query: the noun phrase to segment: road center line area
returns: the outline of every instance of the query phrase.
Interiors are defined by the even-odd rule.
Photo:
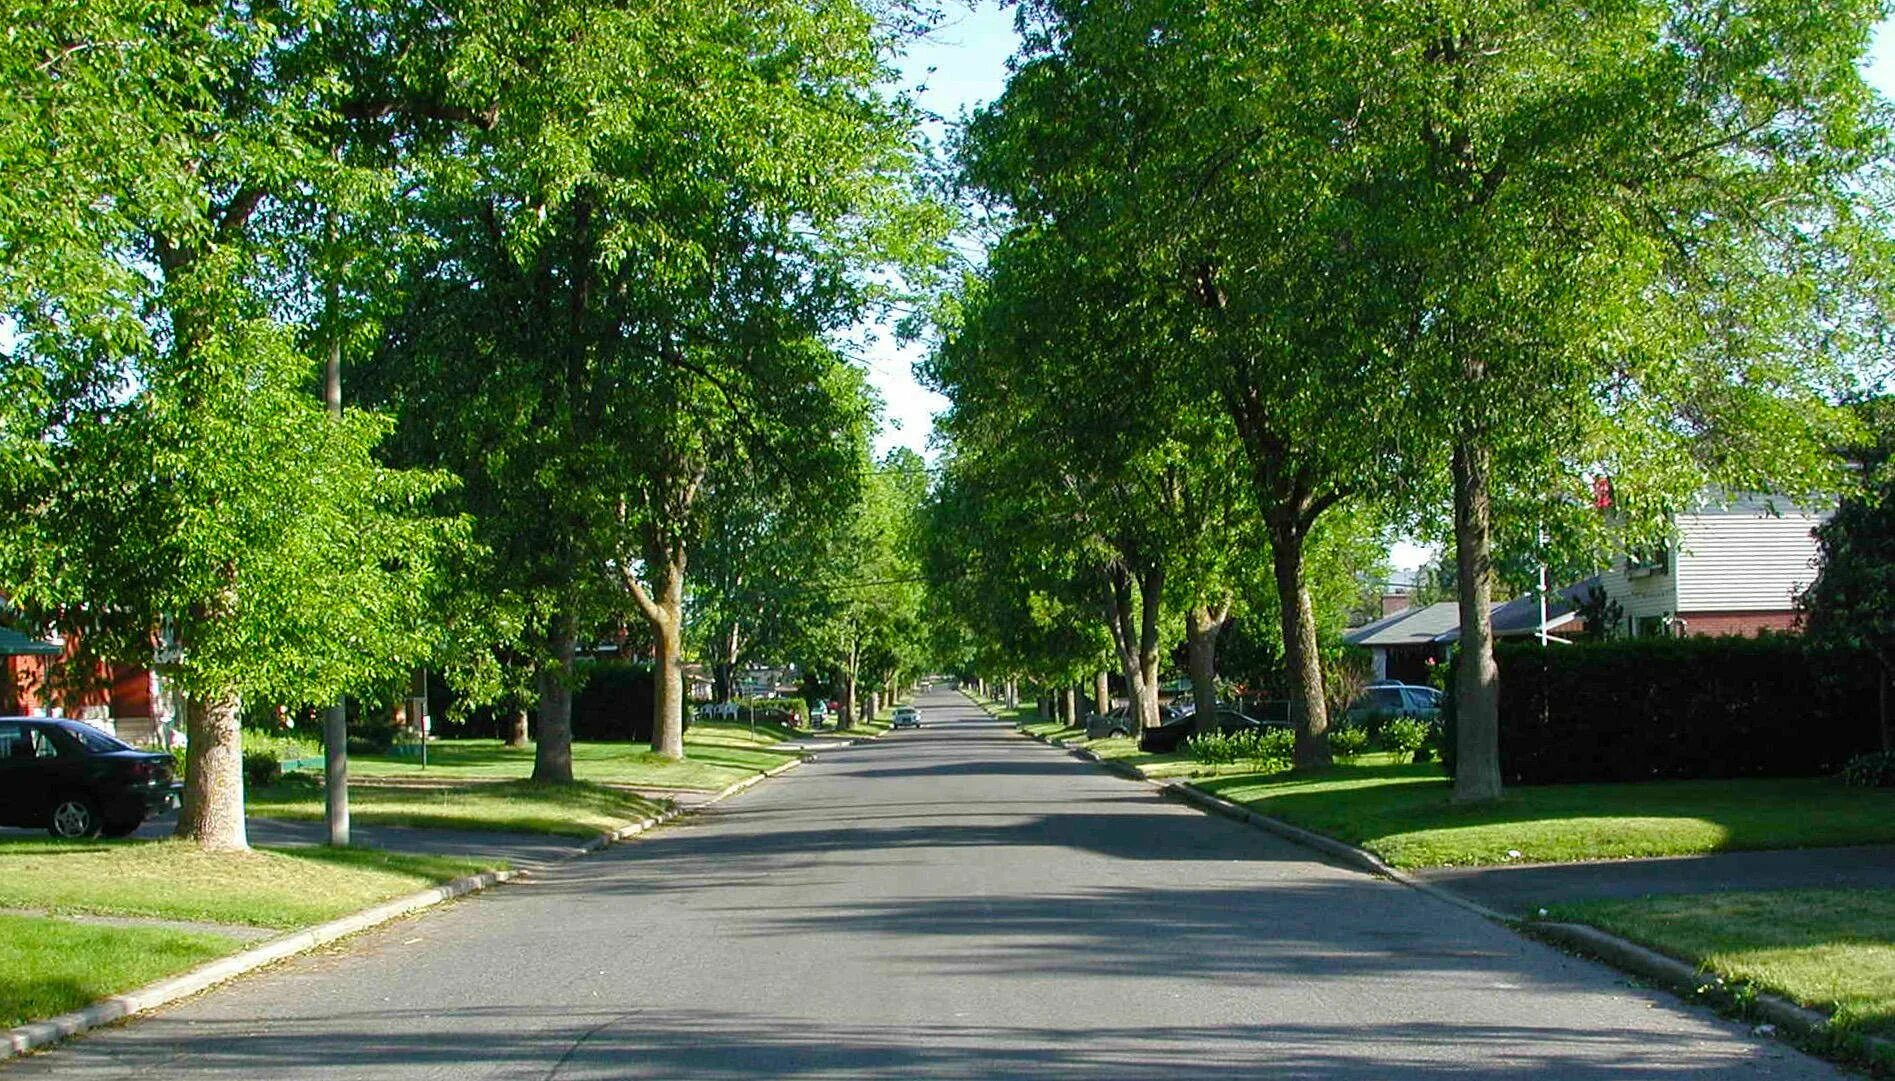
[[[19,1078],[542,1078],[1376,1078],[1837,1078],[1838,1069],[1413,890],[1334,865],[1271,835],[1165,801],[1145,789],[1018,737],[952,692],[932,691],[918,699],[925,726],[840,750],[680,825],[257,974],[191,1001],[0,1069]]]

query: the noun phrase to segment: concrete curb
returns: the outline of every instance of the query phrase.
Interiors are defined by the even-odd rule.
[[[1598,960],[1616,969],[1669,988],[1691,1001],[1708,996],[1724,1007],[1740,1005],[1769,1024],[1799,1036],[1819,1039],[1831,1037],[1831,1016],[1768,993],[1741,996],[1736,989],[1682,961],[1589,925],[1518,919],[1392,867],[1367,850],[1254,811],[1183,781],[1157,781],[1125,765],[1017,728],[1019,734],[1131,778],[1204,811],[1260,828],[1329,856],[1352,868],[1388,879],[1512,929]],[[1873,1057],[1895,1061],[1895,1040],[1851,1034],[1848,1038],[1858,1043]]]
[[[531,876],[529,871],[489,871],[466,877],[382,903],[341,918],[275,938],[141,988],[99,1000],[79,1010],[20,1025],[7,1031],[1,1062],[93,1029],[165,1006],[252,971],[464,895]],[[814,755],[796,758],[722,789],[696,808],[677,808],[593,838],[566,855],[548,862],[557,866],[644,833],[733,796],[810,760]]]

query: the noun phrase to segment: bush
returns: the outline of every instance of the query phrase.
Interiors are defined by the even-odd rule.
[[[1434,726],[1414,718],[1398,717],[1389,720],[1382,725],[1380,740],[1386,750],[1413,761],[1424,748],[1428,747],[1434,734]]]
[[[1788,635],[1753,638],[1621,639],[1544,648],[1533,642],[1498,642],[1500,751],[1503,780],[1510,785],[1836,774],[1853,758],[1881,746],[1875,701],[1876,666],[1868,658],[1854,655],[1823,664],[1803,640]]]
[[[188,760],[188,748],[182,744],[170,748],[169,752],[173,761],[173,771],[175,779],[183,780],[186,775]]]
[[[1212,733],[1192,737],[1185,745],[1186,751],[1198,762],[1209,765],[1219,765],[1246,762],[1259,772],[1273,772],[1288,768],[1293,760],[1294,733],[1286,729],[1271,728],[1230,734]]]
[[[1367,748],[1369,743],[1369,734],[1363,727],[1345,726],[1332,730],[1329,734],[1329,741],[1332,752],[1336,755],[1344,757],[1351,757],[1362,754]]]
[[[1195,735],[1186,741],[1185,749],[1195,761],[1209,765],[1217,765],[1233,763],[1239,760],[1239,754],[1233,737],[1219,732]]]
[[[1858,787],[1895,787],[1895,752],[1881,751],[1856,756],[1847,762],[1842,771],[1842,778],[1846,784]]]
[[[282,775],[281,763],[273,751],[246,751],[243,756],[243,770],[246,787],[254,789],[266,787],[278,781]]]

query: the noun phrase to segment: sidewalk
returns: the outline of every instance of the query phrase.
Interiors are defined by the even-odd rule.
[[[1895,889],[1895,845],[1865,846],[1720,853],[1700,856],[1598,861],[1582,863],[1412,869],[1407,874],[1512,916],[1528,916],[1546,905],[1608,899],[1634,899],[1650,895],[1816,888]]]

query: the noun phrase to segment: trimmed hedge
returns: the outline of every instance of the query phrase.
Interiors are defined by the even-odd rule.
[[[1833,774],[1854,756],[1879,748],[1873,666],[1814,654],[1802,639],[1786,636],[1610,640],[1544,648],[1534,642],[1499,642],[1496,651],[1500,677],[1500,759],[1506,784],[1531,784]]]

